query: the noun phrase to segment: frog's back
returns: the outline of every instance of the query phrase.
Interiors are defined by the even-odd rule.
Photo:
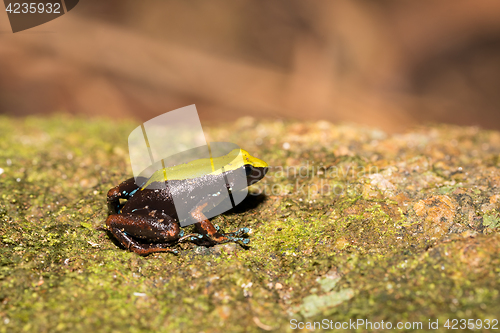
[[[220,175],[224,172],[233,171],[245,166],[245,165],[249,165],[261,167],[267,167],[268,165],[264,162],[252,156],[246,151],[242,149],[235,149],[226,155],[213,158],[204,158],[191,161],[191,162],[163,168],[156,171],[142,187],[143,188],[151,188],[153,183],[157,183],[177,180],[181,181],[188,180],[195,180],[203,178],[206,176],[216,176]]]

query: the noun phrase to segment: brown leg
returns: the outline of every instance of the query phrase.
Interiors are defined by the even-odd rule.
[[[202,211],[207,204],[201,205],[191,212],[192,217],[196,220],[200,222],[194,224],[196,232],[200,234],[205,236],[205,240],[208,238],[210,244],[217,244],[224,243],[232,241],[237,242],[242,242],[247,245],[249,239],[238,237],[249,232],[249,228],[242,228],[236,232],[230,233],[220,233],[217,228],[213,225],[203,213]]]
[[[175,253],[178,251],[168,248],[170,243],[179,239],[180,227],[173,221],[163,221],[152,217],[129,214],[113,214],[108,217],[106,221],[109,230],[120,243],[128,249],[142,255],[147,255],[154,252],[171,252]],[[146,244],[138,241],[135,239],[143,239],[147,242],[153,242],[150,244]]]
[[[194,224],[196,232],[206,236],[211,240],[217,243],[220,243],[228,240],[226,237],[219,233],[217,229],[213,225],[203,213],[202,210],[207,206],[206,202],[205,204],[199,206],[191,212],[192,217],[196,220],[200,222]]]

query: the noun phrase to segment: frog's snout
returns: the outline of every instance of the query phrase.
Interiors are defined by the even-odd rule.
[[[268,167],[264,167],[246,166],[247,180],[249,186],[256,183],[264,177],[268,171]]]

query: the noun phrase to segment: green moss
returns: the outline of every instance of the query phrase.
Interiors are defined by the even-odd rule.
[[[230,332],[291,331],[290,319],[317,321],[326,318],[335,322],[362,319],[391,322],[440,320],[441,327],[447,318],[491,318],[499,313],[500,239],[498,233],[500,170],[497,162],[500,149],[500,134],[471,128],[445,127],[422,128],[406,135],[388,136],[380,132],[351,126],[337,126],[323,122],[307,124],[274,122],[261,123],[247,117],[233,124],[205,129],[210,141],[232,141],[272,166],[266,179],[250,188],[252,194],[237,208],[212,220],[227,232],[245,226],[251,228],[249,248],[230,243],[209,248],[185,244],[179,246],[180,255],[162,254],[140,257],[121,248],[102,231],[95,229],[104,225],[107,214],[106,192],[131,174],[126,147],[128,134],[138,124],[95,119],[91,120],[61,116],[52,118],[0,119],[0,332],[81,332],[91,330],[145,332]]]
[[[500,226],[500,218],[497,217],[493,215],[484,215],[483,218],[483,225],[489,228],[493,228],[492,229],[496,228]]]

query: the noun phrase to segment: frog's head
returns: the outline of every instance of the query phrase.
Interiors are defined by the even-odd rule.
[[[248,186],[252,185],[262,179],[266,174],[268,170],[268,164],[262,160],[252,156],[245,150],[241,149],[241,153],[243,161],[247,179]]]

